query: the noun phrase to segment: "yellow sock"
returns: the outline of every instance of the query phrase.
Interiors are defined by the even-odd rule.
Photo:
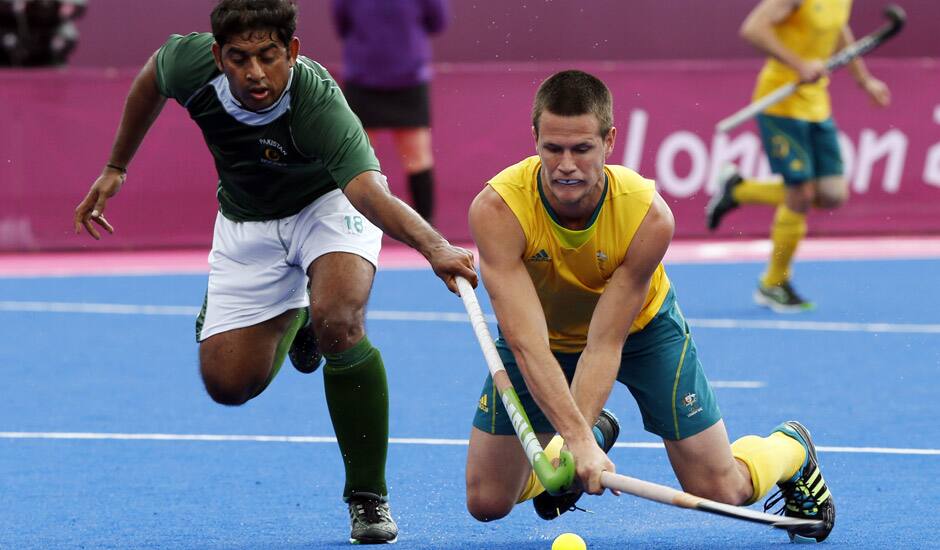
[[[785,187],[783,183],[779,182],[774,182],[768,183],[751,180],[743,180],[732,189],[732,198],[740,204],[754,204],[777,205],[784,203],[785,191]]]
[[[775,432],[767,437],[760,437],[752,435],[745,436],[735,441],[731,446],[733,457],[745,463],[750,473],[753,489],[753,495],[746,504],[752,504],[762,498],[775,484],[792,479],[802,467],[806,459],[806,452],[803,446],[793,438],[779,432]]]
[[[517,500],[517,504],[533,498],[541,493],[545,490],[534,471],[532,471],[526,484],[522,492]],[[551,461],[557,459],[560,455],[561,449],[564,444],[563,438],[559,435],[555,435],[544,449],[545,456]]]
[[[807,231],[806,215],[796,212],[782,204],[777,207],[771,233],[773,249],[767,270],[762,279],[762,283],[766,286],[778,285],[790,279],[790,267],[797,248]]]

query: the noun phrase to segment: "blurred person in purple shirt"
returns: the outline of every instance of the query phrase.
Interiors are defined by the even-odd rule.
[[[429,88],[431,77],[431,36],[445,30],[449,14],[448,0],[332,0],[333,23],[343,43],[343,89],[348,103],[361,120],[372,141],[379,130],[390,130],[407,175],[409,189],[415,210],[427,220],[433,222],[434,196],[433,159],[431,145]]]

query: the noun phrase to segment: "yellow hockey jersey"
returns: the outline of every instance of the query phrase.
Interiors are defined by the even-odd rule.
[[[848,23],[852,0],[804,0],[800,6],[786,19],[775,27],[777,38],[789,49],[803,59],[826,60],[833,55],[843,28]],[[831,115],[831,106],[828,91],[829,77],[823,77],[817,81],[799,86],[794,94],[766,110],[767,114],[817,122],[828,119]],[[753,99],[758,99],[784,85],[799,80],[795,70],[773,58],[769,58],[759,74]]]
[[[589,324],[597,303],[615,269],[621,265],[636,232],[651,205],[655,191],[654,182],[625,167],[614,165],[605,165],[606,182],[604,196],[588,227],[582,230],[570,230],[558,224],[542,193],[539,179],[541,164],[539,157],[533,156],[504,170],[488,182],[507,204],[521,224],[526,240],[526,247],[523,260],[536,289],[547,321],[551,350],[559,352],[581,352],[586,344]],[[641,330],[658,312],[671,286],[661,263],[654,272],[643,306],[632,324],[631,332]]]

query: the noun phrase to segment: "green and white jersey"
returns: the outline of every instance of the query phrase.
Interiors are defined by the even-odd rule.
[[[294,215],[325,193],[345,186],[351,179],[365,171],[381,169],[359,120],[349,108],[339,87],[324,67],[306,57],[299,57],[282,96],[268,109],[258,112],[243,109],[231,93],[227,79],[216,67],[211,49],[214,39],[209,33],[193,33],[186,36],[174,35],[157,52],[156,67],[159,92],[183,105],[198,125],[214,158],[219,177],[217,194],[222,214],[233,221],[266,221]]]

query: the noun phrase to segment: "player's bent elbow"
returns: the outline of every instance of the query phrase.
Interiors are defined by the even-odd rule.
[[[746,21],[741,26],[738,31],[738,37],[748,42],[753,42],[753,31]]]
[[[754,46],[758,47],[764,41],[763,38],[767,33],[773,33],[772,27],[766,27],[759,22],[756,21],[751,18],[747,18],[742,24],[738,33],[739,37]]]

